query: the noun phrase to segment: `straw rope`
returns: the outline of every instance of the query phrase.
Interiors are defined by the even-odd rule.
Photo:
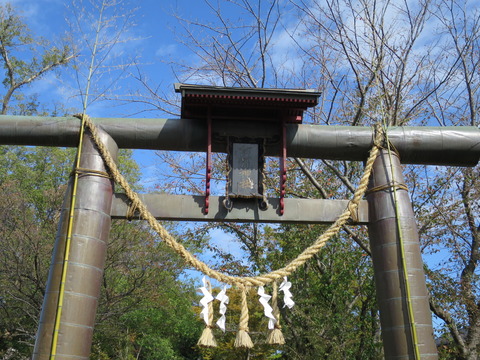
[[[200,338],[197,343],[198,346],[205,347],[217,347],[217,343],[214,336],[213,331],[214,311],[213,304],[213,300],[208,303],[208,323],[204,329]],[[212,290],[211,283],[207,281],[208,290],[211,294]]]
[[[238,330],[234,345],[237,348],[253,348],[253,343],[250,337],[248,324],[249,318],[247,297],[247,293],[249,289],[245,286],[241,285],[241,311]]]
[[[280,324],[280,312],[278,304],[278,285],[275,280],[272,284],[273,288],[272,293],[272,304],[273,314],[276,320],[274,327],[269,333],[267,337],[267,344],[276,345],[285,345],[285,340],[283,334],[281,330],[282,328]]]
[[[111,178],[111,176],[107,173],[103,171],[95,170],[91,169],[87,169],[79,167],[77,167],[72,171],[71,175],[79,174],[77,175],[80,176],[96,176],[106,178]]]
[[[408,191],[408,187],[405,184],[394,181],[391,181],[386,184],[368,189],[365,194],[368,195],[375,192],[379,192],[381,191],[388,190],[396,188],[403,190]]]
[[[99,138],[97,129],[88,115],[79,114],[74,116],[83,120],[85,124],[90,130],[92,138],[96,144],[100,153],[114,180],[118,184],[124,189],[127,196],[131,202],[131,206],[137,209],[141,218],[147,221],[154,231],[162,238],[164,242],[176,252],[189,264],[206,275],[223,283],[238,286],[262,286],[289,275],[311,258],[323,248],[331,237],[337,234],[342,227],[349,219],[367,190],[369,178],[376,158],[384,140],[384,134],[383,129],[379,126],[375,127],[374,145],[371,150],[359,185],[355,192],[353,197],[345,210],[333,224],[321,235],[317,239],[311,246],[307,248],[296,258],[284,267],[263,275],[252,277],[237,277],[228,275],[212,269],[206,264],[193,256],[182,244],[178,243],[172,235],[157,221],[140,199],[137,193],[134,192],[124,177],[119,172],[115,162],[106,147]]]

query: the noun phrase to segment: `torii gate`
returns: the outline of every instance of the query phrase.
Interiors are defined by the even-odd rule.
[[[415,219],[406,187],[398,186],[404,183],[399,156],[384,151],[376,158],[370,182],[370,189],[381,189],[369,193],[359,206],[356,224],[368,224],[385,355],[386,359],[436,359],[437,355]],[[114,193],[112,180],[103,175],[107,170],[97,149],[89,137],[84,137],[80,167],[84,170],[79,179],[74,221],[73,242],[70,251],[70,262],[55,359],[89,359],[90,350],[111,218],[126,218],[128,205],[123,195]],[[202,119],[138,119],[92,118],[93,122],[102,130],[102,141],[114,156],[118,148],[190,151],[205,151],[207,142],[213,151],[225,151],[225,140],[208,141],[212,134],[227,134],[238,137],[253,136],[261,137],[272,131],[271,127],[263,123],[236,125],[231,121],[212,121],[209,128]],[[280,199],[267,198],[267,209],[243,199],[235,200],[230,210],[222,205],[225,198],[210,196],[209,211],[205,212],[205,196],[143,195],[143,199],[156,218],[174,220],[258,222],[332,223],[348,203],[343,200],[316,200],[284,199],[284,211],[282,215]],[[389,140],[401,156],[402,163],[465,166],[475,166],[480,156],[480,130],[475,127],[393,127],[387,129]],[[285,149],[291,157],[354,161],[364,161],[373,144],[374,132],[372,128],[290,124],[284,124]],[[0,144],[73,147],[78,145],[79,119],[74,117],[44,117],[0,116]],[[69,188],[62,212],[33,356],[35,360],[49,359],[63,256],[69,203]],[[407,296],[404,289],[397,224],[399,216],[404,237],[404,248],[410,288],[409,297],[414,316],[414,323],[405,310]],[[270,156],[282,156],[282,149],[278,145],[266,143],[264,153]],[[411,329],[416,330],[418,341],[416,350],[412,343]],[[393,198],[395,190],[399,209],[398,215]]]

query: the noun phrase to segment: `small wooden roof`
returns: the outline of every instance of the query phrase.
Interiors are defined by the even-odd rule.
[[[222,120],[231,119],[242,121],[283,121],[301,123],[303,118],[303,113],[307,108],[317,106],[320,93],[313,90],[297,89],[238,88],[183,84],[177,83],[174,90],[182,95],[181,112],[181,117],[187,119],[205,119],[209,118]]]

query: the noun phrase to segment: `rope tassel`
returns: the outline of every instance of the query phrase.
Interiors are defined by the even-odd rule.
[[[273,315],[275,319],[274,327],[269,333],[267,339],[267,344],[276,345],[285,345],[285,340],[283,334],[281,330],[280,321],[280,311],[278,305],[278,286],[276,281],[273,282],[272,301]]]
[[[249,318],[247,298],[247,290],[245,286],[242,286],[241,301],[241,313],[240,317],[239,328],[235,341],[234,346],[238,348],[253,348],[253,343],[248,333],[249,330],[248,325]]]
[[[213,309],[213,302],[214,298],[211,293],[211,287],[210,282],[205,279],[205,276],[202,281],[203,281],[204,286],[200,288],[204,296],[200,302],[202,304],[203,308],[200,315],[203,316],[204,322],[207,324],[197,344],[198,346],[205,347],[218,347],[212,330],[213,326],[213,316],[214,318]]]

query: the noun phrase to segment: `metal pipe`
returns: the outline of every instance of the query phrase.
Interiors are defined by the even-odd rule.
[[[65,299],[61,318],[55,360],[78,359],[89,359],[98,300],[101,286],[106,253],[106,245],[110,229],[111,219],[110,214],[113,195],[113,181],[97,172],[106,172],[103,160],[89,136],[85,136],[83,143],[83,148],[80,164],[82,171],[79,175],[73,222],[72,241],[69,264],[65,286]],[[32,360],[46,360],[50,358],[53,330],[61,277],[70,203],[71,181],[65,197],[51,264]],[[101,132],[102,140],[106,145],[115,158],[118,149],[112,138],[105,133]]]
[[[388,136],[392,144],[400,154],[401,162],[405,164],[418,164],[472,166],[476,165],[480,157],[480,130],[475,127],[390,127],[388,131]],[[190,151],[206,151],[207,131],[204,121],[180,119],[147,119],[93,118],[93,121],[111,135],[120,148]],[[373,129],[368,127],[330,126],[287,124],[287,145],[288,155],[292,157],[340,160],[361,161],[365,160],[373,143]],[[57,146],[71,147],[76,146],[80,121],[73,117],[33,117],[0,115],[0,144],[22,145]],[[212,150],[216,152],[224,152],[226,148],[225,135],[276,138],[279,142],[267,144],[266,155],[273,156],[280,156],[280,137],[278,125],[265,122],[235,122],[227,121],[214,121]]]
[[[369,206],[369,233],[376,287],[377,299],[379,307],[385,359],[416,359],[412,327],[416,329],[417,344],[421,359],[437,359],[437,353],[434,341],[431,315],[419,243],[419,237],[413,211],[406,188],[397,184],[405,184],[399,159],[395,154],[390,154],[384,149],[376,160],[371,178],[370,191],[367,195],[367,199]],[[405,256],[408,279],[404,278],[402,268],[402,242]],[[410,297],[410,304],[406,295],[406,283],[409,283]],[[397,186],[396,190],[397,204],[395,203],[393,186]],[[414,319],[414,324],[409,316],[409,306]],[[397,216],[398,214],[401,232],[397,227]]]

